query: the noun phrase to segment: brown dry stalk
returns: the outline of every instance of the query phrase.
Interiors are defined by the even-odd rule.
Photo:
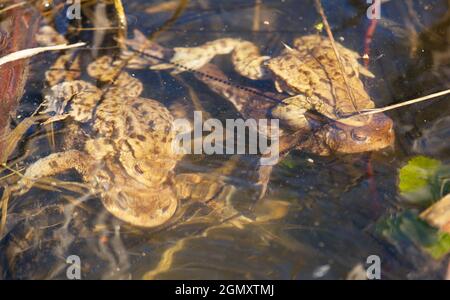
[[[262,0],[255,0],[254,16],[253,21],[253,25],[252,27],[253,31],[259,31],[260,29],[261,10],[261,8]]]
[[[11,10],[16,8],[19,7],[23,6],[27,4],[27,1],[21,1],[23,2],[16,3],[9,6],[5,8],[0,10],[0,15]]]
[[[119,23],[119,28],[120,28],[118,33],[119,39],[118,38],[121,48],[124,48],[125,46],[124,42],[122,42],[126,39],[127,31],[127,21],[126,16],[123,5],[121,1],[122,0],[114,0],[114,5],[116,10]]]
[[[84,31],[96,31],[113,30],[120,30],[120,27],[114,26],[109,26],[105,27],[83,27],[69,28],[68,31],[79,31],[77,32]]]
[[[2,146],[2,151],[0,154],[0,163],[5,163],[10,155],[14,150],[24,134],[32,125],[36,124],[37,121],[41,120],[46,116],[38,116],[36,117],[31,117],[24,120],[13,130],[9,133],[2,136],[0,136],[0,143]]]
[[[150,41],[154,40],[161,32],[163,32],[174,24],[189,4],[189,0],[179,0],[178,4],[174,11],[170,17],[170,18],[165,21],[159,28],[147,37]]]
[[[325,28],[335,54],[338,61],[341,73],[344,80],[347,92],[347,93],[351,99],[355,109],[358,110],[358,105],[357,107],[355,97],[349,85],[349,82],[343,66],[341,58],[339,53],[335,44],[335,40],[323,8],[320,0],[315,0],[316,7],[318,11],[322,18],[323,22]]]
[[[15,173],[10,173],[2,177],[0,177],[0,182],[9,178],[16,175]],[[26,168],[22,168],[16,171],[20,172],[23,172],[25,169]]]
[[[148,40],[152,40],[161,32],[173,25],[174,22],[178,19],[181,14],[185,9],[190,2],[187,0],[179,0],[179,3],[171,17],[165,22],[163,24],[159,29],[149,36],[147,38]],[[141,49],[139,49],[136,53],[125,59],[120,64],[117,72],[115,78],[117,78],[126,66],[128,62],[139,55],[139,51],[140,52],[144,51],[145,45],[143,45]],[[121,44],[125,45],[126,39],[126,31],[124,36],[119,36],[118,40]],[[122,8],[123,15],[124,14],[123,7]]]
[[[83,46],[87,44],[83,42],[79,42],[79,43],[68,45],[66,44],[50,46],[25,49],[14,52],[4,56],[0,58],[0,66],[10,62],[27,58],[34,56],[43,52],[50,51],[56,51],[70,49]]]
[[[6,225],[7,217],[7,213],[10,195],[10,191],[8,186],[6,186],[3,192],[3,194],[0,202],[1,208],[1,212],[0,231],[0,239],[3,235],[3,233]]]
[[[179,4],[177,0],[173,0],[175,1],[167,1],[156,4],[149,7],[145,9],[145,12],[151,14],[153,14],[175,10]]]

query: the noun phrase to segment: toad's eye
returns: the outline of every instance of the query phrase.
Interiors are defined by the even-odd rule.
[[[355,129],[351,131],[351,135],[352,139],[353,139],[359,142],[365,142],[368,138],[369,137],[361,132],[358,132],[358,130],[355,130]]]

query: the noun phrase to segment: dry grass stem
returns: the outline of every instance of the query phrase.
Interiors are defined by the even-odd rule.
[[[0,66],[10,62],[31,57],[44,52],[51,51],[56,51],[70,49],[84,46],[87,44],[83,42],[79,42],[79,43],[69,45],[65,44],[50,46],[33,48],[21,50],[14,52],[0,58]]]
[[[23,6],[27,4],[27,1],[21,1],[23,2],[16,3],[9,6],[5,8],[0,10],[0,15],[11,10],[16,8],[19,7]]]
[[[332,47],[338,61],[341,73],[344,80],[347,92],[351,99],[355,109],[359,109],[356,103],[355,97],[349,84],[349,82],[343,66],[341,58],[339,53],[335,44],[335,40],[323,8],[320,0],[315,0],[316,7],[318,11],[322,18],[324,26],[326,30],[328,36],[331,42]]]
[[[365,110],[358,114],[356,115],[367,115],[374,114],[399,108],[405,106],[410,105],[439,97],[446,95],[450,93],[450,89],[448,89],[443,91],[435,93],[422,97],[403,102],[388,106],[382,108],[378,108]]]
[[[119,30],[118,34],[120,46],[121,48],[125,49],[125,45],[122,41],[126,40],[127,32],[127,21],[126,16],[123,5],[121,0],[114,0],[114,5],[116,10],[119,23]]]

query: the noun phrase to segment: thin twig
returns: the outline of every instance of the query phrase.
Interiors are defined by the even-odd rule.
[[[119,31],[119,43],[121,43],[121,48],[125,48],[125,44],[123,44],[124,39],[126,39],[127,29],[127,21],[123,5],[121,0],[114,0],[114,5],[116,10],[120,28]]]
[[[380,108],[362,110],[361,113],[355,115],[369,115],[395,109],[401,107],[413,104],[432,99],[434,98],[443,96],[450,93],[450,89],[447,89],[447,90],[435,93],[425,96],[411,100],[384,107]]]
[[[151,6],[145,9],[145,12],[149,14],[155,14],[169,11],[174,10],[176,9],[178,5],[178,1],[174,0],[175,1],[165,1]]]
[[[368,109],[362,110],[361,112],[347,116],[348,117],[341,118],[335,121],[339,121],[344,120],[358,116],[370,115],[380,113],[382,112],[391,110],[421,102],[443,96],[447,94],[450,94],[450,89],[447,89],[447,90],[435,93],[429,95],[414,99],[406,101],[392,105],[380,108]]]
[[[1,212],[0,231],[0,238],[3,236],[4,230],[6,226],[7,217],[7,213],[10,195],[10,190],[8,186],[6,186],[3,192],[3,193],[0,204],[1,204]]]
[[[54,51],[70,49],[79,47],[84,46],[87,44],[83,42],[79,42],[79,43],[68,45],[66,44],[50,46],[33,48],[21,50],[18,51],[7,55],[0,58],[0,66],[7,63],[18,60],[28,58],[47,51]]]
[[[343,66],[341,58],[337,48],[335,44],[335,40],[323,8],[320,0],[315,0],[316,7],[318,11],[321,16],[328,36],[331,42],[331,44],[339,64],[340,70],[344,80],[347,92],[347,93],[351,99],[355,109],[357,110],[358,108],[354,95],[349,85],[349,82]]]
[[[148,40],[151,41],[161,32],[168,28],[170,28],[179,17],[185,9],[190,2],[187,0],[179,0],[179,4],[170,18],[166,21],[163,24],[160,28],[147,37]],[[127,58],[122,60],[121,64],[118,67],[118,71],[114,77],[115,81],[128,63],[128,62],[139,55],[139,53],[135,53]],[[120,37],[119,35],[119,42],[126,46],[126,36]],[[141,51],[145,51],[145,45],[142,45]]]
[[[8,178],[9,178],[16,175],[17,174],[11,173],[8,174],[2,177],[0,177],[0,182],[7,179]],[[21,168],[23,169],[19,169],[18,172],[21,172],[25,170],[25,168]]]
[[[259,31],[260,29],[261,10],[261,0],[255,0],[255,4],[254,13],[252,30],[255,32]]]
[[[179,0],[178,6],[176,8],[172,14],[169,19],[168,19],[155,31],[150,34],[147,38],[150,41],[154,40],[161,33],[165,31],[169,28],[176,22],[187,7],[190,1],[186,0]]]
[[[122,27],[112,26],[108,26],[104,27],[88,27],[78,28],[80,27],[73,28],[69,28],[68,31],[88,31],[93,31],[110,30],[117,30],[121,28]]]
[[[6,12],[16,8],[19,7],[23,6],[27,4],[27,1],[21,1],[23,2],[16,3],[9,6],[5,8],[0,10],[0,15]]]

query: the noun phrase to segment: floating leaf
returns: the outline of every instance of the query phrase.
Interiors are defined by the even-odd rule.
[[[439,259],[446,255],[446,254],[450,252],[450,234],[449,234],[445,232],[438,232],[437,235],[437,241],[425,250],[435,259]]]
[[[428,206],[440,197],[440,186],[436,188],[436,176],[442,165],[440,161],[422,156],[417,156],[409,161],[407,165],[400,169],[399,176],[399,188],[402,196],[410,202]]]
[[[403,167],[400,171],[400,180],[399,187],[401,192],[413,192],[418,188],[426,186],[429,182],[429,178],[434,175],[437,170],[442,164],[437,160],[422,156],[417,156],[409,161],[407,165]]]
[[[450,234],[441,231],[431,226],[416,214],[408,210],[398,215],[386,218],[379,222],[376,227],[376,233],[388,241],[401,251],[403,249],[409,244],[421,249],[437,260],[441,258],[450,252]]]

